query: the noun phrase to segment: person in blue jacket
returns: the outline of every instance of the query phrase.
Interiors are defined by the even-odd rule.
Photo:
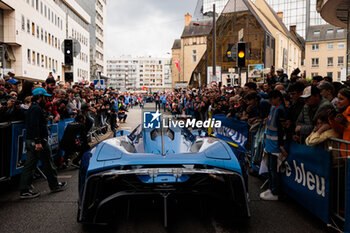
[[[271,107],[270,112],[266,120],[265,129],[265,136],[264,150],[267,155],[268,179],[269,184],[269,188],[265,191],[260,194],[260,198],[263,200],[278,200],[278,196],[280,192],[280,178],[278,172],[278,160],[284,157],[285,159],[288,155],[284,147],[285,135],[283,124],[285,123],[286,119],[285,107],[283,101],[283,96],[281,92],[277,90],[274,90],[269,93],[269,99],[272,106]]]

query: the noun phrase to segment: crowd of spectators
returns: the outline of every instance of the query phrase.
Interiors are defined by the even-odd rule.
[[[301,72],[297,69],[288,77],[281,68],[275,73],[272,68],[262,83],[250,82],[244,84],[244,86],[195,88],[191,89],[178,89],[154,93],[119,92],[112,88],[103,89],[95,88],[93,84],[61,82],[57,80],[50,74],[44,83],[28,81],[24,81],[19,89],[20,82],[13,77],[6,81],[0,78],[0,123],[4,122],[24,120],[26,112],[31,105],[32,91],[39,87],[45,88],[50,97],[48,97],[44,109],[48,119],[55,123],[63,119],[80,117],[87,130],[93,128],[97,129],[110,125],[111,130],[115,131],[119,123],[126,121],[129,109],[138,106],[142,109],[147,102],[154,102],[156,110],[162,110],[171,114],[178,118],[193,118],[203,121],[214,115],[223,114],[228,118],[235,118],[248,123],[251,134],[255,135],[252,158],[253,164],[260,165],[264,159],[265,152],[269,161],[269,180],[275,180],[275,168],[270,168],[271,164],[277,163],[273,155],[278,154],[288,156],[282,145],[285,140],[292,140],[310,146],[316,146],[331,138],[338,138],[350,141],[350,78],[343,82],[334,82],[331,77],[314,76],[310,81],[297,75]],[[272,187],[261,194],[261,199],[276,200],[277,194],[276,187]],[[271,147],[266,145],[270,143]]]
[[[84,114],[87,118],[87,123],[90,128],[100,128],[104,126],[110,125],[113,132],[118,126],[118,122],[125,122],[128,114],[128,109],[136,105],[143,106],[146,98],[146,96],[140,94],[122,93],[117,91],[112,87],[105,89],[95,88],[93,84],[83,83],[77,83],[61,82],[57,80],[50,74],[44,83],[25,80],[19,89],[20,82],[14,78],[8,80],[0,79],[0,123],[14,121],[20,121],[24,120],[26,111],[31,104],[32,92],[35,88],[41,87],[45,88],[48,94],[52,95],[52,97],[47,97],[47,102],[44,109],[49,119],[56,123],[63,119],[74,118],[80,113]]]
[[[118,127],[117,121],[123,122],[127,119],[128,109],[137,105],[143,108],[146,102],[155,102],[155,108],[170,112],[177,117],[190,117],[205,121],[209,115],[224,114],[228,117],[234,117],[240,120],[248,122],[252,131],[256,132],[264,123],[269,114],[271,105],[268,95],[273,89],[281,92],[283,97],[283,104],[286,110],[283,126],[286,138],[300,142],[310,144],[310,140],[305,140],[311,136],[313,145],[326,135],[338,136],[343,139],[349,140],[349,130],[347,122],[349,116],[350,82],[333,82],[331,77],[314,76],[310,82],[292,73],[290,77],[283,73],[283,69],[278,69],[277,73],[271,72],[267,74],[265,82],[258,85],[254,82],[248,82],[242,87],[216,87],[197,89],[184,89],[155,93],[141,94],[129,92],[120,93],[111,87],[107,89],[96,89],[93,84],[61,82],[57,80],[50,74],[44,83],[28,81],[24,81],[20,91],[19,86],[20,82],[13,78],[6,80],[0,79],[0,122],[23,120],[25,116],[25,111],[30,107],[32,90],[38,87],[44,87],[53,97],[49,97],[44,109],[54,123],[66,118],[73,118],[80,113],[86,114],[91,127],[96,128],[110,124],[113,131]],[[330,134],[329,129],[335,130]]]
[[[219,87],[215,87],[200,89],[184,89],[166,92],[159,94],[155,94],[156,108],[162,104],[165,110],[170,112],[174,115],[180,117],[190,117],[199,120],[203,120],[207,119],[209,115],[224,114],[228,117],[234,117],[243,121],[247,121],[250,126],[251,131],[256,132],[260,127],[264,126],[266,120],[270,112],[271,102],[269,99],[269,93],[274,90],[280,91],[283,97],[282,103],[285,109],[285,115],[282,119],[284,133],[286,138],[302,143],[313,145],[320,143],[330,137],[338,137],[345,140],[349,140],[349,129],[348,122],[349,118],[350,84],[350,80],[342,82],[333,82],[332,77],[327,77],[315,76],[309,81],[292,73],[290,78],[283,73],[283,69],[278,69],[276,74],[273,72],[268,73],[266,81],[263,83],[248,82],[242,87],[222,87],[219,91]],[[312,136],[312,140],[305,140]]]

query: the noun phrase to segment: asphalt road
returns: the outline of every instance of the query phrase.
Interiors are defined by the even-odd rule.
[[[130,215],[121,216],[112,226],[100,226],[82,225],[76,222],[78,190],[78,170],[73,168],[68,169],[59,171],[59,180],[68,181],[68,189],[63,192],[51,194],[46,181],[42,179],[38,179],[34,182],[35,188],[41,191],[41,197],[31,200],[20,200],[16,180],[0,184],[0,233],[32,232],[39,233],[88,232],[128,232],[132,233],[143,232],[199,232],[210,233],[215,232],[219,233],[234,232],[326,232],[327,228],[322,222],[290,198],[286,197],[279,201],[273,202],[262,201],[259,199],[260,187],[265,180],[249,176],[249,187],[251,219],[245,221],[214,213],[203,213],[197,207],[179,206],[169,209],[169,226],[164,229],[162,207],[156,203],[148,203],[144,205],[136,204],[131,206]],[[126,123],[120,123],[120,129],[132,130],[136,126],[141,123],[141,112],[139,108],[131,109]]]

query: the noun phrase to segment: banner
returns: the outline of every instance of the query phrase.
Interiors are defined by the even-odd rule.
[[[181,69],[179,65],[179,59],[175,59],[173,60],[179,72],[181,71]]]
[[[25,148],[26,132],[24,124],[12,124],[12,141],[11,160],[11,164],[10,177],[21,173],[25,160],[26,152]],[[48,142],[51,148],[53,158],[59,151],[59,141],[62,139],[66,126],[70,123],[74,121],[74,119],[65,119],[57,123],[48,125],[49,134],[48,138]]]
[[[284,191],[291,197],[293,198],[303,206],[326,223],[329,223],[330,199],[330,181],[331,159],[331,152],[325,150],[317,147],[310,147],[291,142],[289,146],[289,152],[288,157],[285,163],[284,172],[282,175],[282,183]]]
[[[264,64],[251,64],[249,65],[248,66],[248,81],[253,82],[263,82],[264,80]]]
[[[211,117],[217,121],[221,121],[221,126],[222,127],[218,128],[213,127],[211,132],[210,133],[211,135],[223,140],[230,144],[232,146],[236,147],[239,151],[244,152],[246,153],[247,151],[245,147],[248,137],[248,130],[249,130],[247,122],[237,120],[236,118],[228,118],[224,115],[214,115]]]

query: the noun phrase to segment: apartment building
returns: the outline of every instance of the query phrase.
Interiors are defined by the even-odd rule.
[[[142,57],[134,58],[130,56],[125,56],[117,59],[107,60],[107,75],[110,80],[110,85],[118,89],[134,90],[141,89],[144,87],[156,89],[166,89],[171,88],[171,67],[170,60],[162,58]]]
[[[107,63],[105,47],[106,42],[107,12],[106,4],[106,0],[76,0],[79,4],[91,17],[91,22],[88,26],[89,33],[90,39],[90,62],[91,66],[90,68],[91,76],[91,80],[98,79],[97,74],[99,71],[103,74],[107,75],[106,65]]]
[[[4,0],[0,2],[0,11],[3,21],[0,39],[2,43],[2,49],[6,52],[2,58],[1,66],[5,70],[13,70],[18,79],[26,79],[42,81],[46,79],[49,73],[52,72],[54,76],[64,80],[64,75],[66,71],[70,71],[64,65],[64,58],[61,46],[65,38],[73,37],[68,31],[73,29],[82,35],[86,36],[87,31],[81,21],[87,26],[90,22],[90,16],[73,0],[57,0],[53,1],[47,0],[19,0],[15,1],[9,0]],[[85,40],[86,47],[82,44],[81,55],[74,59],[74,81],[78,81],[83,75],[89,76],[89,59],[84,55],[89,54],[88,46],[89,42]],[[81,73],[80,77],[77,75]]]
[[[346,29],[340,28],[330,25],[321,25],[317,26],[312,26],[309,31],[307,35],[306,44],[306,54],[305,63],[306,77],[312,77],[317,75],[334,77],[333,78],[334,81],[341,81],[341,75],[342,69],[346,69]]]
[[[109,84],[113,87],[120,90],[135,89],[136,89],[137,75],[138,62],[137,60],[133,60],[131,56],[127,56],[125,57],[121,57],[115,60],[108,60],[107,63],[107,75],[110,81]]]

